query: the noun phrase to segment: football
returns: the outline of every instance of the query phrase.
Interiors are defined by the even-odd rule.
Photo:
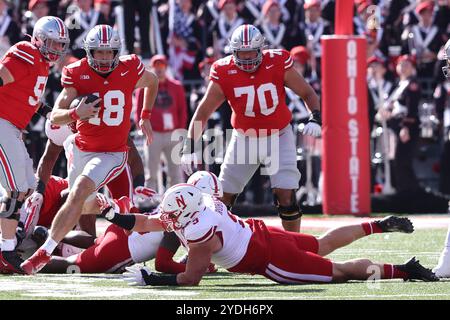
[[[82,99],[83,98],[87,96],[87,98],[86,102],[89,103],[94,101],[98,99],[98,96],[97,96],[93,94],[87,94],[89,95],[85,95],[77,97],[72,101],[69,108],[72,109],[72,108],[76,108],[80,103]],[[100,106],[99,102],[95,107],[99,107]]]

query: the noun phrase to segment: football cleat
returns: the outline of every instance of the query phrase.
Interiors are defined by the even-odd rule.
[[[375,221],[375,224],[379,226],[383,232],[396,232],[411,233],[414,231],[414,227],[411,221],[407,218],[405,217],[389,216],[385,218],[384,219]]]
[[[426,282],[430,282],[439,281],[439,278],[435,275],[431,269],[426,268],[420,264],[418,260],[414,257],[402,265],[395,265],[399,270],[406,273],[407,277],[404,281],[411,280],[421,280]]]
[[[15,250],[13,251],[2,251],[0,254],[0,273],[5,274],[11,274],[15,273],[20,274],[25,274],[24,270],[21,268],[21,264],[23,261],[19,256]]]
[[[26,274],[31,275],[35,274],[41,270],[50,260],[50,257],[44,249],[38,249],[33,255],[24,262],[21,265],[21,267]]]

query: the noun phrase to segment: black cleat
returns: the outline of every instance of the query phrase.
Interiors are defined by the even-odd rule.
[[[408,275],[405,281],[410,280],[421,280],[427,282],[432,282],[439,281],[439,278],[433,273],[431,269],[426,268],[420,264],[418,260],[414,257],[408,261],[404,264],[395,266],[399,270],[404,272]]]
[[[384,232],[396,232],[411,233],[414,231],[414,227],[411,221],[407,218],[405,217],[389,216],[385,218],[384,219],[375,221],[375,224],[379,226],[382,230]]]
[[[14,250],[12,251],[2,251],[0,255],[0,273],[7,274],[17,273],[20,274],[25,274],[24,270],[23,270],[20,265],[24,260],[20,258],[16,251]]]

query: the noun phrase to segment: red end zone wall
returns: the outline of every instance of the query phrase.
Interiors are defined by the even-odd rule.
[[[371,212],[370,201],[370,162],[367,93],[366,72],[366,41],[363,37],[343,35],[322,36],[322,110],[323,124],[322,128],[323,148],[322,168],[323,172],[323,209],[325,214],[340,214],[367,215]]]

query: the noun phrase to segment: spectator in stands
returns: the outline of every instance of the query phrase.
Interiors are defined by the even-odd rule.
[[[288,29],[286,24],[281,21],[281,8],[280,3],[276,0],[269,0],[263,5],[262,12],[263,19],[261,25],[261,30],[266,40],[266,44],[267,44],[269,48],[278,49],[282,48],[283,49],[290,50],[298,43],[298,39],[294,39],[290,37],[290,33]]]
[[[388,127],[394,131],[397,137],[397,142],[396,146],[393,170],[393,184],[397,192],[403,192],[420,188],[413,167],[413,161],[419,136],[419,125],[418,110],[421,94],[420,87],[417,81],[416,76],[415,62],[413,56],[403,55],[398,59],[396,69],[399,77],[399,81],[390,98],[387,105],[383,108],[380,108],[377,115],[378,119],[383,118],[387,120]]]
[[[218,4],[218,8],[220,13],[217,19],[212,23],[208,36],[207,44],[214,48],[215,56],[221,56],[229,54],[228,43],[232,33],[238,26],[244,24],[244,20],[239,15],[237,9],[236,0],[220,0]]]
[[[432,77],[434,73],[434,67],[437,60],[437,53],[444,42],[443,34],[433,22],[434,1],[429,0],[429,1],[420,2],[416,7],[415,11],[418,16],[418,23],[405,30],[402,35],[403,47],[403,52],[416,56],[417,62],[417,71],[419,77]]]
[[[8,4],[6,0],[0,0],[0,56],[3,56],[9,48],[20,40],[20,28],[9,13],[8,10]]]
[[[107,24],[111,26],[114,26],[116,21],[115,22],[116,18],[111,8],[111,0],[94,0],[94,10],[98,11],[102,17],[102,20]]]
[[[306,0],[304,5],[305,15],[305,21],[300,23],[300,35],[299,44],[306,46],[311,56],[315,59],[315,63],[317,67],[311,66],[316,69],[320,78],[320,70],[322,50],[320,39],[321,35],[326,35],[331,33],[331,29],[328,22],[321,18],[321,4],[320,0]]]
[[[136,24],[139,28],[140,43],[139,47],[142,58],[147,59],[151,57],[150,48],[150,38],[149,34],[150,26],[150,14],[152,3],[150,0],[123,0],[124,15],[125,27],[124,25],[125,33],[125,40],[126,48],[129,54],[135,53],[135,30]],[[136,18],[138,14],[139,19]]]
[[[31,0],[28,4],[28,9],[23,16],[22,25],[22,33],[25,39],[29,39],[28,35],[32,35],[35,22],[40,18],[48,15],[49,13],[48,0]]]
[[[71,47],[72,53],[76,58],[80,59],[85,56],[85,52],[83,48],[83,42],[87,34],[95,25],[102,24],[106,24],[106,21],[99,11],[92,7],[92,0],[74,0],[73,5],[67,9],[69,15],[66,19],[65,23],[69,30],[69,35],[71,42]]]
[[[174,5],[170,8],[169,19],[169,36],[168,40],[169,44],[168,54],[169,58],[169,65],[174,74],[176,79],[181,81],[185,79],[199,79],[199,73],[197,69],[193,67],[202,54],[201,47],[202,31],[200,25],[196,20],[192,10],[192,0],[178,0],[175,2],[170,2]]]
[[[154,55],[150,61],[151,68],[159,78],[159,85],[157,97],[152,112],[151,123],[153,130],[153,140],[152,144],[144,147],[145,186],[153,189],[158,190],[158,178],[161,166],[161,156],[163,153],[167,167],[168,180],[166,189],[175,184],[183,182],[183,180],[180,166],[174,163],[172,155],[173,149],[180,141],[172,141],[171,137],[174,130],[186,128],[187,120],[187,108],[184,88],[181,83],[168,77],[167,74],[167,68],[168,64],[167,59],[164,55]],[[139,89],[137,93],[138,106],[136,115],[140,115],[143,105],[144,89]],[[163,190],[158,191],[162,194]]]

